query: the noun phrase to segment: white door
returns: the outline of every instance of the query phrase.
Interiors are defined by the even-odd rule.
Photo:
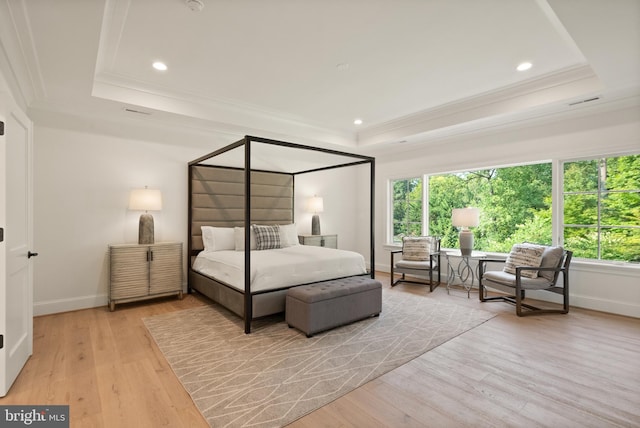
[[[18,109],[7,103],[3,107],[2,99],[6,100],[6,94],[0,93],[0,121],[4,121],[4,135],[0,137],[0,176],[0,188],[0,225],[4,230],[4,238],[0,245],[0,253],[3,257],[2,264],[4,268],[0,280],[0,335],[2,335],[2,347],[0,351],[0,396],[5,396],[32,352],[33,328],[33,283],[31,250],[33,241],[32,234],[32,125],[28,118]]]

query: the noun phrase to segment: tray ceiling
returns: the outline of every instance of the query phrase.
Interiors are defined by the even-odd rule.
[[[115,121],[128,118],[149,123],[159,123],[216,133],[231,142],[244,134],[361,147],[425,138],[432,134],[504,123],[519,117],[554,114],[586,99],[637,96],[640,81],[640,2],[635,0],[597,1],[585,3],[579,0],[455,0],[390,0],[312,1],[202,0],[204,8],[194,13],[183,0],[111,0],[103,1],[55,0],[4,0],[0,5],[1,24],[0,39],[6,58],[2,71],[20,88],[20,94],[30,111],[98,116]],[[161,73],[150,66],[155,60],[164,62],[169,68]],[[529,71],[518,72],[515,66],[526,61],[534,64]],[[355,118],[363,119],[361,125],[353,124]]]

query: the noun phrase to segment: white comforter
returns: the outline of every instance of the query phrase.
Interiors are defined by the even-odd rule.
[[[291,247],[269,250],[251,251],[251,288],[252,292],[274,289],[295,285],[341,277],[367,273],[364,258],[361,254],[349,251],[312,246],[298,245]],[[196,258],[192,269],[196,271],[244,291],[244,251],[225,250],[227,251],[201,252]]]

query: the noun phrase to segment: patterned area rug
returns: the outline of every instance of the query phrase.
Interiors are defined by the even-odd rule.
[[[381,315],[307,338],[303,333],[288,327],[281,316],[254,322],[251,335],[244,335],[242,319],[217,305],[203,307],[149,317],[144,322],[174,371],[211,427],[278,427],[286,425],[377,377],[405,363],[493,317],[491,313],[451,304],[444,304],[423,296],[383,288],[383,311]]]

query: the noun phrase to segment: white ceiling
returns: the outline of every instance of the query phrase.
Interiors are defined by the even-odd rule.
[[[640,94],[640,0],[203,0],[204,10],[195,13],[181,0],[0,0],[0,68],[10,84],[19,90],[14,94],[34,117],[97,117],[116,123],[131,121],[151,126],[158,124],[209,133],[230,142],[246,134],[303,142],[335,144],[364,148],[402,141],[428,140],[429,136],[509,122],[518,118],[548,116],[584,105],[569,107],[570,103],[596,97],[604,104]],[[165,62],[170,69],[160,73],[150,66],[156,59]],[[516,72],[516,66],[526,60],[534,65],[526,72]],[[365,121],[359,127],[352,122],[357,117]]]

